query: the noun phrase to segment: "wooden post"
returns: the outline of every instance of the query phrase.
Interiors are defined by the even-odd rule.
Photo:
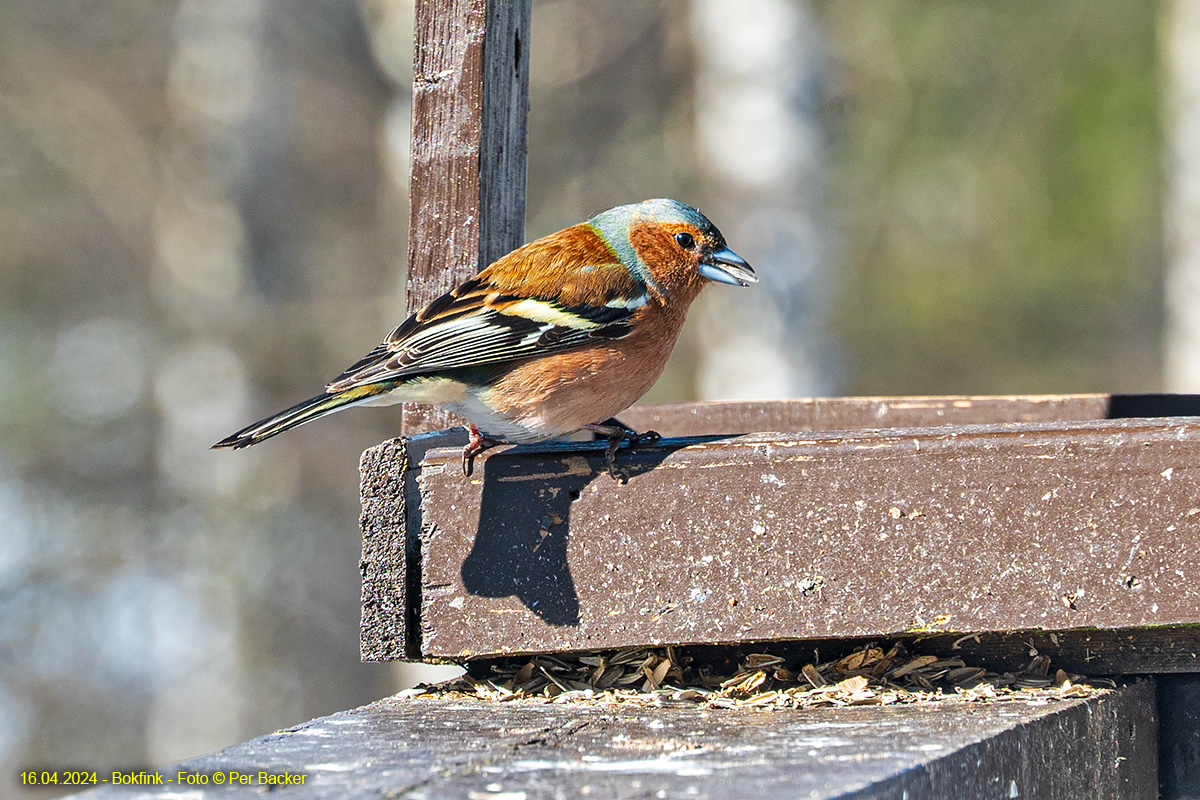
[[[407,302],[411,314],[523,242],[526,173],[530,22],[532,0],[420,0],[416,3]],[[448,413],[426,407],[410,405],[404,408],[403,431],[408,435],[458,424]]]

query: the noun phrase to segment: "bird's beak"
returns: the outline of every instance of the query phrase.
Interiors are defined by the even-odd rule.
[[[700,275],[712,281],[743,287],[759,281],[750,265],[733,251],[726,247],[712,252],[700,260],[698,270]]]

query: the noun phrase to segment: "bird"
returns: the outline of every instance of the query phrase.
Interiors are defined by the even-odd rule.
[[[614,462],[619,446],[655,442],[660,436],[652,431],[637,433],[615,418],[649,390],[664,369],[694,299],[712,282],[744,287],[759,281],[751,265],[730,249],[717,227],[697,209],[674,199],[660,198],[617,207],[518,247],[407,318],[370,352],[329,382],[322,393],[256,422],[217,442],[212,448],[243,448],[345,408],[411,402],[436,405],[468,419],[468,442],[462,452],[462,473],[471,475],[475,457],[496,444],[552,441],[586,429],[607,438],[608,474],[621,481]]]

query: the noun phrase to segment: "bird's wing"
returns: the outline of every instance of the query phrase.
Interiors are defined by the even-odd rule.
[[[329,392],[441,370],[509,361],[557,352],[629,335],[636,311],[649,302],[648,291],[588,225],[580,225],[517,249],[450,293],[440,297],[402,323],[381,344],[328,385]]]

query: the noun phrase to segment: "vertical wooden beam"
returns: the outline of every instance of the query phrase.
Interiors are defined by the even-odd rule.
[[[420,0],[416,3],[407,302],[410,314],[523,242],[524,233],[531,0]],[[405,406],[403,428],[405,435],[456,425],[450,414],[425,407]]]
[[[1162,675],[1157,678],[1157,707],[1159,718],[1158,744],[1159,754],[1159,797],[1163,800],[1186,800],[1200,796],[1200,675]]]

